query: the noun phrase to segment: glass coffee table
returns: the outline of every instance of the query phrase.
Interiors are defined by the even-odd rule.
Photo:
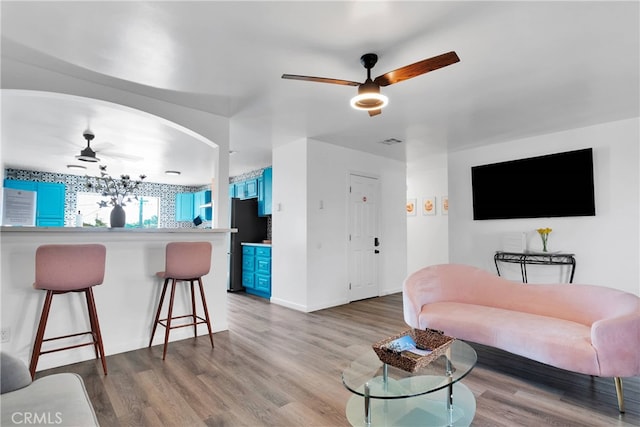
[[[447,350],[446,354],[414,372],[408,372],[383,363],[371,348],[349,365],[342,374],[342,380],[345,387],[354,394],[347,403],[346,412],[347,418],[353,426],[469,426],[474,416],[476,407],[475,398],[470,390],[460,382],[475,366],[477,359],[476,351],[465,342],[456,339]]]

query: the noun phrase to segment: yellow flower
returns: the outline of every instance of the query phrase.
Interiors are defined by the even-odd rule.
[[[537,232],[542,235],[547,235],[552,232],[552,229],[550,228],[540,228],[536,230],[538,231]]]

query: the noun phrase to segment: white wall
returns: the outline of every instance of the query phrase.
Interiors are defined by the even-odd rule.
[[[348,189],[350,173],[358,173],[378,178],[380,185],[380,250],[379,263],[380,295],[398,292],[406,275],[406,217],[404,211],[406,180],[406,169],[404,163],[314,140],[301,140],[274,149],[273,188],[274,206],[273,223],[272,302],[305,311],[312,311],[348,302]]]
[[[597,284],[630,292],[640,295],[639,259],[640,205],[639,161],[640,119],[636,118],[461,151],[449,154],[449,230],[450,262],[477,266],[494,272],[493,253],[502,247],[502,237],[509,232],[527,232],[529,249],[540,250],[541,244],[535,229],[548,226],[553,229],[549,241],[549,250],[576,253],[577,266],[574,283]],[[593,147],[596,209],[596,217],[549,218],[473,221],[472,216],[471,175],[469,170],[472,166],[589,147]],[[553,281],[561,277],[561,273],[551,273],[550,267],[534,267],[528,281]],[[529,189],[533,195],[545,189]],[[508,278],[519,279],[515,275]]]
[[[438,154],[414,160],[407,161],[407,198],[416,198],[419,208],[415,216],[407,216],[407,271],[410,273],[426,266],[447,263],[449,259],[448,224],[448,216],[442,214],[442,196],[446,196],[448,192],[447,154]],[[422,198],[436,196],[436,216],[423,216],[421,210]]]
[[[271,301],[301,311],[306,311],[307,303],[307,214],[306,210],[307,188],[307,142],[305,138],[274,149],[273,154],[273,179],[272,190],[273,202],[272,225],[272,292]]]

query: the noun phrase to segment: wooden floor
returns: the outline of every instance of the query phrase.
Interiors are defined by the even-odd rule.
[[[109,376],[103,376],[98,361],[90,361],[40,372],[38,377],[58,372],[75,372],[82,375],[102,426],[346,426],[345,405],[351,395],[341,384],[341,373],[351,359],[363,351],[370,351],[371,343],[406,329],[402,316],[402,300],[400,294],[371,299],[308,314],[297,312],[245,294],[228,294],[229,331],[214,334],[215,349],[211,349],[209,341],[204,337],[170,343],[166,361],[161,361],[162,347],[158,346],[107,357]],[[463,381],[475,395],[478,404],[473,426],[640,426],[640,378],[625,379],[627,414],[619,415],[613,379],[593,378],[556,369],[486,347],[475,345],[479,363]]]

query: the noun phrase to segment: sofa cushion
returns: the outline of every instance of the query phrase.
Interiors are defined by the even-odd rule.
[[[582,324],[556,318],[486,306],[454,302],[438,302],[425,305],[419,315],[420,328],[431,328],[442,330],[448,335],[461,339],[499,348],[518,355],[561,368],[592,375],[599,375],[599,368],[596,351],[591,344],[591,327]]]

